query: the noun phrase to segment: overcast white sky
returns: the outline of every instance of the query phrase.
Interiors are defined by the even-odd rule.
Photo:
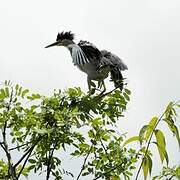
[[[50,95],[54,89],[63,89],[69,87],[79,86],[87,92],[86,75],[73,66],[69,52],[64,48],[55,47],[57,48],[44,49],[44,47],[55,40],[57,33],[63,30],[70,30],[76,34],[76,40],[84,39],[93,43],[100,49],[106,49],[111,51],[121,57],[130,69],[122,74],[128,79],[128,87],[132,92],[131,102],[128,108],[126,119],[122,119],[120,129],[125,132],[128,131],[128,136],[137,135],[140,127],[149,121],[152,116],[161,114],[166,104],[171,100],[180,100],[180,30],[180,0],[113,0],[109,1],[101,0],[38,0],[33,0],[29,1],[19,0],[13,1],[7,0],[0,3],[0,73],[0,81],[2,82],[7,79],[20,84],[24,87],[43,94]],[[169,142],[167,142],[169,151],[171,151],[171,164],[180,164],[180,152],[174,138],[169,133],[168,138]],[[156,169],[160,169],[159,165]],[[111,83],[107,81],[107,84]]]

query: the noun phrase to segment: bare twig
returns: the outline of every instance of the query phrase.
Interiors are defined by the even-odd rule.
[[[18,180],[23,170],[24,169],[27,162],[35,146],[33,148],[32,147],[30,152],[29,150],[29,153],[26,158],[24,162],[22,167],[17,176],[17,178]]]
[[[175,178],[175,175],[171,175],[168,180],[171,180],[174,176]]]
[[[40,140],[41,140],[42,136],[39,136],[39,137],[35,143],[35,144],[32,145],[32,148],[31,146],[27,152],[26,150],[26,152],[19,160],[14,166],[15,167],[17,167],[29,153],[33,150]]]
[[[26,157],[26,158],[20,171],[17,176],[18,180],[23,170],[24,169],[27,162],[31,154],[36,146],[40,140],[41,140],[42,136],[39,136],[39,137],[35,143],[34,145],[33,143],[33,145],[20,159],[14,166],[14,167],[18,166],[25,157]]]
[[[8,153],[5,147],[4,148],[4,143],[2,142],[0,142],[0,145],[5,152],[6,153]]]
[[[98,95],[101,99],[102,98],[108,95],[109,94],[110,94],[115,91],[115,90],[119,88],[120,87],[117,87],[112,90],[106,93],[101,93]]]
[[[22,144],[22,145],[11,148],[8,150],[10,151],[14,150],[27,145],[33,142],[28,142],[24,144]]]
[[[107,150],[103,143],[101,139],[100,138],[100,142],[104,150],[109,161],[110,163],[111,161],[108,154]]]
[[[47,173],[46,180],[49,180],[52,166],[51,165],[51,160],[53,156],[55,148],[56,148],[58,142],[57,140],[52,150],[50,148],[49,153],[49,157],[47,167]]]
[[[125,162],[121,162],[118,166],[116,166],[108,171],[102,174],[105,176],[105,175],[110,173],[111,172],[115,170],[123,164]],[[99,176],[93,179],[94,180],[96,180],[102,177],[102,175]]]
[[[93,147],[93,144],[92,144],[84,160],[82,167],[78,176],[76,180],[80,180],[79,179],[85,167],[86,162],[88,158]]]

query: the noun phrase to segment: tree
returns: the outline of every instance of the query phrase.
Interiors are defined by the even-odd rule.
[[[120,133],[117,126],[117,121],[122,118],[131,94],[130,90],[124,88],[122,92],[118,89],[102,94],[88,95],[82,92],[80,88],[68,88],[66,91],[56,90],[50,98],[39,94],[30,93],[28,89],[24,89],[18,85],[13,86],[10,81],[6,81],[0,91],[0,126],[1,130],[0,143],[1,150],[4,154],[0,160],[0,179],[7,179],[17,180],[22,176],[28,176],[31,171],[44,173],[47,180],[52,176],[57,180],[62,179],[64,174],[68,175],[77,180],[84,176],[92,175],[94,179],[111,179],[115,180],[131,178],[136,168],[136,162],[141,161],[140,166],[137,170],[136,180],[142,167],[144,174],[144,179],[151,173],[153,162],[151,158],[150,144],[153,143],[157,146],[162,163],[165,160],[168,166],[168,155],[166,151],[166,146],[165,137],[162,131],[158,127],[161,122],[165,122],[176,137],[179,144],[180,144],[179,132],[175,124],[176,108],[180,107],[178,103],[170,103],[161,117],[153,117],[149,123],[142,127],[138,136],[127,139],[125,135]],[[62,159],[58,152],[62,152],[66,155],[77,158],[84,158],[78,174],[73,174],[62,167]],[[128,146],[134,141],[138,141],[140,145],[139,149],[134,149]],[[154,135],[155,142],[151,142]],[[13,155],[17,157],[15,162]],[[67,148],[72,150],[67,152]]]

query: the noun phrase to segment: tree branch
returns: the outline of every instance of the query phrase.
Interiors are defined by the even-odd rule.
[[[101,99],[102,98],[108,95],[109,94],[110,94],[115,91],[115,90],[119,88],[120,87],[117,87],[112,90],[106,93],[101,93],[98,95]]]
[[[93,144],[92,144],[84,160],[82,167],[78,176],[76,180],[80,180],[79,179],[83,171],[87,160],[93,147]]]
[[[5,151],[8,162],[8,169],[10,170],[8,170],[10,174],[9,174],[12,178],[13,180],[17,180],[15,168],[13,166],[12,158],[10,153],[9,150],[8,144],[7,142],[6,135],[7,125],[8,119],[6,119],[4,125],[3,129],[2,130],[3,143],[2,141],[1,146],[4,150]],[[9,113],[11,105],[13,98],[13,88],[11,88],[11,92],[8,104],[6,108],[7,109],[7,113]]]
[[[123,162],[122,162],[117,166],[116,166],[108,171],[97,177],[92,180],[96,180],[102,177],[103,174],[104,176],[109,173],[115,170],[123,164]]]
[[[54,153],[54,151],[58,142],[57,140],[52,150],[51,149],[51,153],[49,150],[49,157],[47,167],[47,173],[46,180],[49,180],[50,176],[51,168],[52,168],[51,164],[51,160]]]
[[[24,144],[22,144],[22,145],[11,148],[8,150],[10,151],[14,150],[27,145],[31,143],[32,142],[28,142]]]
[[[0,145],[5,152],[5,153],[9,153],[8,152],[4,146],[4,143],[2,142],[0,142]]]
[[[33,146],[26,152],[14,166],[14,168],[20,164],[22,160],[26,157],[26,158],[20,171],[17,176],[18,180],[23,170],[24,169],[27,162],[29,158],[35,147],[41,139],[42,137],[43,136],[39,136],[39,137]]]
[[[25,160],[21,169],[17,176],[17,178],[18,180],[23,170],[24,169],[27,162],[30,156],[33,151],[34,148],[32,148],[30,152],[29,150],[29,154],[28,154],[26,159]],[[34,147],[35,147],[35,146],[34,145]]]
[[[110,163],[111,161],[108,154],[107,150],[103,143],[101,139],[100,138],[100,142],[104,150],[109,161]]]
[[[30,152],[32,151],[41,139],[43,136],[39,136],[39,137],[35,143],[36,144],[32,144],[34,145],[28,149],[30,150],[26,151],[26,152],[14,166],[15,167],[17,167],[22,161],[29,153]]]

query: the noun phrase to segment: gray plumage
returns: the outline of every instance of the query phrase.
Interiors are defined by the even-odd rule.
[[[56,40],[56,42],[48,46],[45,47],[47,48],[53,46],[65,46],[70,51],[72,58],[73,64],[79,68],[79,69],[87,74],[87,79],[89,91],[91,91],[91,86],[95,84],[91,82],[93,81],[92,80],[98,81],[98,88],[104,87],[103,88],[103,92],[106,90],[104,82],[104,79],[106,79],[110,73],[111,80],[113,81],[116,88],[120,87],[121,91],[123,87],[123,77],[121,73],[121,71],[128,69],[127,65],[117,56],[109,51],[103,50],[100,51],[98,48],[91,43],[87,41],[82,41],[82,40],[77,44],[74,43],[74,33],[73,35],[70,31],[68,32],[64,32],[58,33]]]

